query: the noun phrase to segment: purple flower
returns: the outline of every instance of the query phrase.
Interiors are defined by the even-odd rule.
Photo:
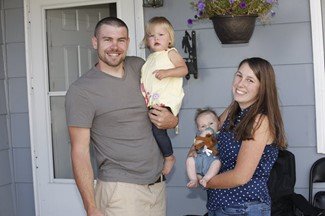
[[[195,16],[187,20],[187,24],[190,25],[195,24],[198,20],[203,19],[211,18],[217,14],[224,14],[224,13],[232,15],[253,14],[258,14],[260,17],[261,23],[266,23],[267,19],[272,18],[276,13],[270,9],[274,6],[278,4],[278,0],[191,0],[190,4],[196,11]]]
[[[242,1],[239,5],[240,8],[243,9],[247,7],[247,5],[245,1]]]
[[[157,100],[160,96],[158,93],[154,93],[152,96],[153,100]]]
[[[198,9],[198,11],[203,11],[205,7],[205,3],[201,1],[199,1],[197,5]]]

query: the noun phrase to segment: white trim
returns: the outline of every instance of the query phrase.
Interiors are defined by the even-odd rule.
[[[135,20],[136,37],[136,41],[137,47],[136,52],[137,56],[141,57],[145,59],[145,50],[144,48],[140,48],[142,40],[143,40],[144,36],[144,17],[143,8],[142,3],[143,5],[143,0],[134,0],[135,2],[135,6],[134,11],[136,12],[135,15],[134,22]]]
[[[45,7],[41,8],[44,9],[53,9],[66,8],[80,6],[85,6],[101,4],[108,4],[113,2],[114,3],[121,0],[97,0],[94,2],[88,1],[90,0],[86,0],[82,2],[70,2],[72,3],[66,2],[59,2],[54,4],[50,4]]]
[[[316,123],[317,143],[317,152],[325,154],[325,89],[324,54],[323,27],[321,5],[321,0],[311,0],[310,4],[311,24],[312,34],[313,60],[314,66],[314,75],[315,97]]]
[[[35,114],[33,114],[32,103],[33,87],[34,89],[33,82],[33,70],[31,69],[30,50],[31,43],[30,36],[30,10],[29,8],[30,4],[30,0],[24,0],[24,21],[25,41],[26,71],[27,85],[27,89],[28,105],[29,123],[30,139],[31,157],[32,167],[33,185],[34,197],[35,215],[39,215],[40,210],[40,206],[39,193],[38,188],[39,190],[37,179],[37,175],[35,170],[37,167],[36,160],[37,156],[36,149],[37,149],[34,144],[34,140],[35,140],[34,136],[35,132],[34,131],[34,127],[32,119]]]
[[[46,94],[43,94],[44,98],[45,106],[46,119],[45,117],[46,123],[46,128],[43,130],[46,130],[46,136],[47,138],[46,145],[48,145],[48,153],[47,157],[48,161],[48,170],[50,170],[50,175],[49,182],[53,182],[54,177],[53,162],[53,150],[50,146],[52,145],[52,143],[51,122],[50,102],[49,91],[48,93],[49,87],[49,83],[47,82],[48,78],[48,59],[44,58],[43,71],[44,71],[43,76],[43,87],[40,88],[41,90],[44,89],[46,90]],[[41,19],[42,37],[43,48],[42,53],[43,51],[43,57],[47,56],[47,42],[46,21],[46,10],[51,9],[53,9],[52,5],[48,5],[46,6],[42,6],[41,9]],[[63,7],[67,5],[61,5]]]
[[[48,96],[65,96],[66,95],[66,91],[55,91],[47,93],[50,95]]]
[[[144,49],[140,49],[140,44],[143,38],[144,34],[144,18],[143,13],[142,0],[133,0],[133,5],[128,4],[127,7],[118,7],[117,14],[118,17],[123,17],[123,13],[124,14],[128,13],[128,11],[122,11],[118,8],[129,8],[129,10],[134,10],[134,17],[130,17],[129,19],[123,19],[123,20],[127,25],[128,26],[135,26],[135,31],[132,30],[134,29],[129,29],[129,35],[135,35],[136,40],[135,41],[131,40],[129,46],[128,50],[128,54],[131,53],[134,55],[144,58],[145,56],[145,51]],[[126,1],[121,0],[117,0],[117,5],[122,5],[127,4]]]

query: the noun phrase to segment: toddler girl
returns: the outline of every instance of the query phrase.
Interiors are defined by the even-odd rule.
[[[151,52],[141,70],[141,90],[148,108],[150,109],[152,105],[158,105],[166,107],[176,116],[178,115],[184,95],[182,86],[183,84],[183,78],[188,72],[187,67],[183,59],[174,47],[174,31],[170,22],[164,17],[155,17],[150,19],[145,29],[146,33],[143,41],[146,46]],[[158,129],[153,123],[152,126],[153,133],[163,155],[165,160],[163,170],[163,174],[168,174],[171,170],[175,162],[171,141],[166,130]]]

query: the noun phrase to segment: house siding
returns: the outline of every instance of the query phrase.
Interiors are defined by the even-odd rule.
[[[191,27],[187,27],[186,20],[194,15],[188,0],[165,0],[163,8],[145,8],[145,19],[146,23],[153,16],[166,16],[174,25],[176,36],[176,47],[183,56],[188,56],[182,51],[181,42],[185,30],[195,30],[197,35],[197,47],[199,74],[199,80],[192,77],[184,82],[185,96],[183,106],[180,113],[179,134],[175,134],[173,130],[168,131],[172,139],[177,160],[174,170],[167,180],[167,216],[175,216],[189,214],[203,214],[205,210],[206,192],[199,188],[192,190],[186,188],[187,179],[185,169],[185,158],[195,133],[193,118],[196,108],[207,106],[211,106],[220,114],[231,101],[230,87],[233,74],[239,62],[244,58],[258,56],[265,58],[271,62],[275,69],[283,116],[290,150],[295,154],[297,171],[296,192],[308,196],[308,174],[312,163],[323,155],[316,153],[315,105],[314,94],[312,51],[311,33],[309,7],[309,1],[303,0],[293,0],[279,1],[279,6],[275,9],[276,15],[272,20],[271,25],[264,26],[257,24],[249,44],[231,45],[221,45],[215,34],[210,21],[195,24]],[[22,215],[27,216],[35,215],[33,196],[32,174],[30,150],[28,112],[27,99],[25,50],[23,12],[23,0],[0,0],[0,18],[1,22],[0,35],[0,179],[0,216]],[[321,184],[317,189],[325,189]]]
[[[186,154],[193,141],[195,130],[193,118],[196,108],[207,106],[213,107],[220,115],[231,100],[231,81],[239,63],[244,58],[256,56],[264,58],[271,62],[275,69],[282,113],[289,146],[288,150],[294,153],[296,158],[296,180],[295,191],[308,197],[309,170],[313,162],[324,155],[316,153],[315,105],[314,92],[312,49],[310,14],[309,9],[309,1],[301,0],[293,0],[279,1],[279,5],[274,10],[277,14],[271,21],[271,25],[262,25],[258,23],[249,44],[227,45],[222,45],[215,34],[211,21],[195,22],[191,27],[187,25],[187,19],[192,18],[195,12],[191,8],[188,0],[180,0],[176,1],[165,1],[162,8],[145,8],[145,23],[153,16],[164,16],[170,20],[174,27],[176,38],[176,47],[183,57],[188,57],[182,50],[181,43],[185,31],[196,30],[199,79],[195,79],[191,76],[189,80],[184,82],[185,96],[180,114],[179,132],[177,136],[173,130],[169,131],[171,136],[177,161],[174,171],[168,178],[167,190],[168,194],[168,215],[203,214],[205,210],[206,193],[202,189],[190,190],[185,187],[187,181],[185,165]],[[319,184],[316,190],[325,189],[324,184]]]
[[[24,22],[23,0],[0,0],[1,10],[1,41],[0,64],[0,134],[0,168],[1,172],[0,183],[0,215],[7,216],[13,215],[18,216],[26,215],[29,216],[35,215],[34,209],[31,160],[29,132],[27,95],[26,68]]]
[[[0,174],[0,215],[15,216],[15,210],[14,191],[15,191],[13,178],[12,175],[13,171],[12,166],[12,149],[10,145],[10,138],[8,133],[9,131],[9,123],[8,100],[8,81],[5,66],[6,59],[4,35],[5,34],[4,27],[4,10],[3,1],[0,1]]]

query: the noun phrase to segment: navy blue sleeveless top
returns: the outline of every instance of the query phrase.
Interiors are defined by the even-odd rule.
[[[266,145],[260,161],[250,181],[244,185],[228,189],[208,189],[207,192],[208,196],[207,207],[208,210],[215,210],[221,207],[248,202],[259,201],[270,205],[271,201],[268,190],[267,183],[271,169],[278,156],[278,148],[273,144],[269,145]],[[219,156],[222,164],[220,172],[221,173],[234,169],[241,144],[241,141],[237,141],[235,138],[234,132],[227,130],[229,123],[229,117],[227,117],[218,136],[218,144]],[[235,120],[235,124],[236,126],[246,114],[249,108],[247,108],[239,112]]]

